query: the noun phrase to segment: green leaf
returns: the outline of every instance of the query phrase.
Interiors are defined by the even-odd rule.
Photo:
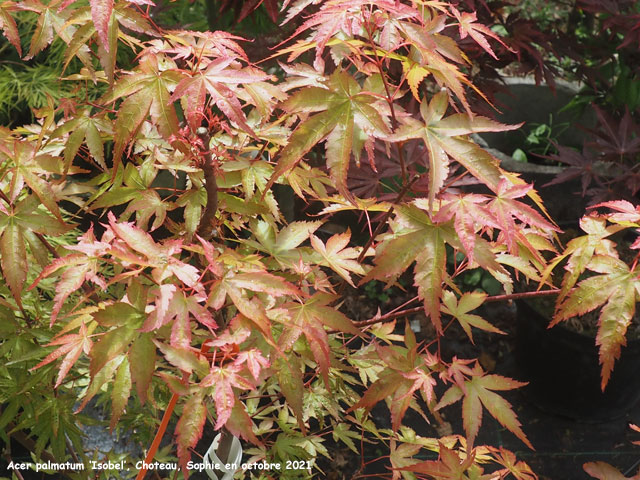
[[[120,364],[116,373],[111,396],[112,404],[111,410],[112,414],[110,424],[110,430],[113,431],[118,421],[124,412],[128,402],[132,385],[132,381],[129,362],[125,356],[121,364]]]
[[[8,223],[5,227],[0,240],[0,259],[3,275],[9,287],[16,302],[21,306],[21,295],[28,269],[26,250],[22,233],[22,230],[11,217]]]
[[[456,318],[471,341],[473,342],[471,326],[490,332],[502,334],[506,334],[478,315],[474,315],[469,313],[479,307],[487,297],[486,293],[473,292],[463,294],[458,302],[454,293],[446,290],[443,295],[443,301],[442,312]]]
[[[294,414],[303,433],[305,433],[306,429],[303,422],[303,402],[304,386],[299,358],[294,353],[286,358],[278,357],[274,364],[279,386]]]
[[[281,152],[277,166],[266,188],[270,188],[278,177],[293,169],[304,156],[317,144],[326,138],[327,165],[336,187],[345,197],[351,197],[347,188],[346,183],[351,153],[358,159],[364,142],[354,142],[354,132],[357,127],[368,138],[382,137],[391,133],[383,110],[374,108],[378,98],[363,92],[357,82],[346,72],[336,71],[328,80],[328,91],[315,87],[309,87],[296,93],[281,106],[289,113],[318,112],[300,123],[291,135],[287,144]]]
[[[92,378],[111,360],[121,355],[137,335],[135,327],[126,325],[111,330],[102,335],[99,340],[92,348],[90,356],[91,357],[90,370]]]
[[[153,97],[145,91],[139,91],[124,100],[119,108],[115,124],[114,139],[115,137],[113,160],[113,170],[116,171],[121,161],[122,155],[127,144],[131,142],[137,133],[148,114],[151,106]]]
[[[151,333],[143,333],[134,341],[129,352],[129,363],[131,380],[135,385],[141,404],[145,403],[148,397],[148,394],[156,364],[156,349],[152,339],[153,337]]]

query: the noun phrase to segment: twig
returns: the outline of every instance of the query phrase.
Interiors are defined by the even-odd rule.
[[[210,137],[209,132],[204,126],[197,129],[196,134],[202,142],[205,150],[202,152],[204,157],[204,162],[202,166],[205,178],[205,187],[207,195],[207,201],[204,213],[201,217],[197,232],[200,236],[207,240],[211,238],[213,233],[212,225],[216,215],[218,206],[218,189],[216,179],[214,162],[210,150]]]
[[[358,327],[362,327],[378,323],[388,322],[411,314],[420,312],[424,310],[424,306],[421,306],[393,312],[393,311],[381,316],[375,316],[366,320],[358,322],[354,322],[354,325]],[[549,290],[528,292],[524,292],[508,294],[489,296],[484,300],[484,303],[504,301],[514,300],[524,298],[534,298],[544,296],[555,295],[559,293],[561,289],[551,289]]]

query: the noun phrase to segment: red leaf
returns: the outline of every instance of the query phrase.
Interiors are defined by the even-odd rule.
[[[179,463],[184,472],[187,471],[186,467],[191,457],[190,449],[194,447],[202,436],[204,425],[206,421],[206,408],[201,392],[190,397],[184,405],[183,412],[176,426],[176,430],[178,448],[177,449]]]
[[[100,41],[103,47],[109,53],[109,42],[108,35],[109,23],[113,8],[113,0],[90,0],[92,18]]]

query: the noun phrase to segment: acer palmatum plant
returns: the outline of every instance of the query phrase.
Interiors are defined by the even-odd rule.
[[[501,38],[452,3],[386,0],[285,0],[288,16],[307,14],[279,56],[281,69],[267,72],[248,61],[242,39],[229,33],[161,29],[150,15],[151,1],[1,2],[3,35],[21,53],[16,21],[37,19],[25,61],[59,41],[67,45],[63,80],[76,95],[37,110],[37,123],[0,131],[0,249],[3,277],[4,357],[1,428],[6,439],[22,430],[35,437],[35,456],[85,459],[73,411],[80,412],[94,397],[110,403],[110,427],[148,432],[148,419],[164,415],[152,444],[149,433],[138,438],[151,462],[172,414],[177,418],[174,453],[186,478],[191,454],[206,427],[244,439],[249,462],[309,461],[311,477],[329,438],[360,454],[365,443],[379,444],[391,478],[536,478],[528,466],[506,450],[476,443],[484,411],[532,448],[509,403],[499,393],[524,384],[483,370],[476,358],[444,358],[439,345],[453,321],[459,323],[472,341],[473,327],[500,334],[496,327],[473,312],[488,299],[485,293],[459,291],[455,278],[479,267],[501,283],[507,296],[512,292],[514,271],[538,283],[548,268],[544,253],[553,251],[554,223],[529,205],[528,200],[544,211],[536,192],[470,139],[470,133],[516,129],[475,114],[466,96],[474,87],[466,73],[470,65],[457,39],[470,39],[490,56]],[[406,271],[411,275],[418,294],[404,310],[381,312],[373,318],[355,323],[340,310],[344,283],[355,287],[376,280],[392,284]],[[461,401],[464,432],[428,439],[402,422],[410,408],[432,422],[441,421],[439,411]],[[396,164],[384,201],[370,185],[365,199],[350,183],[351,162],[368,164],[372,172]],[[318,216],[285,223],[274,185],[290,188],[301,200],[321,205]],[[322,238],[318,228],[340,210],[359,213],[365,227],[358,244],[349,230]],[[401,320],[417,310],[425,312],[435,336],[419,342]],[[300,471],[246,471],[253,478],[300,478]],[[380,402],[389,408],[390,429],[369,413]],[[118,62],[123,49],[132,52],[136,61],[125,69]],[[463,188],[471,177],[476,185],[473,194]],[[435,453],[433,460],[421,461],[425,452]],[[78,229],[72,215],[84,217]],[[358,473],[365,473],[364,455]]]

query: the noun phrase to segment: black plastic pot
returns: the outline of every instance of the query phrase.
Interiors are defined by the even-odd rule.
[[[525,391],[529,399],[541,409],[575,419],[587,421],[605,421],[621,417],[640,400],[640,340],[629,341],[627,346],[623,347],[620,359],[615,363],[611,378],[604,392],[600,389],[601,375],[601,367],[598,361],[598,351],[593,337],[574,332],[558,325],[548,330],[549,320],[524,301],[520,300],[517,304],[518,309],[516,358],[524,380],[530,382]]]

